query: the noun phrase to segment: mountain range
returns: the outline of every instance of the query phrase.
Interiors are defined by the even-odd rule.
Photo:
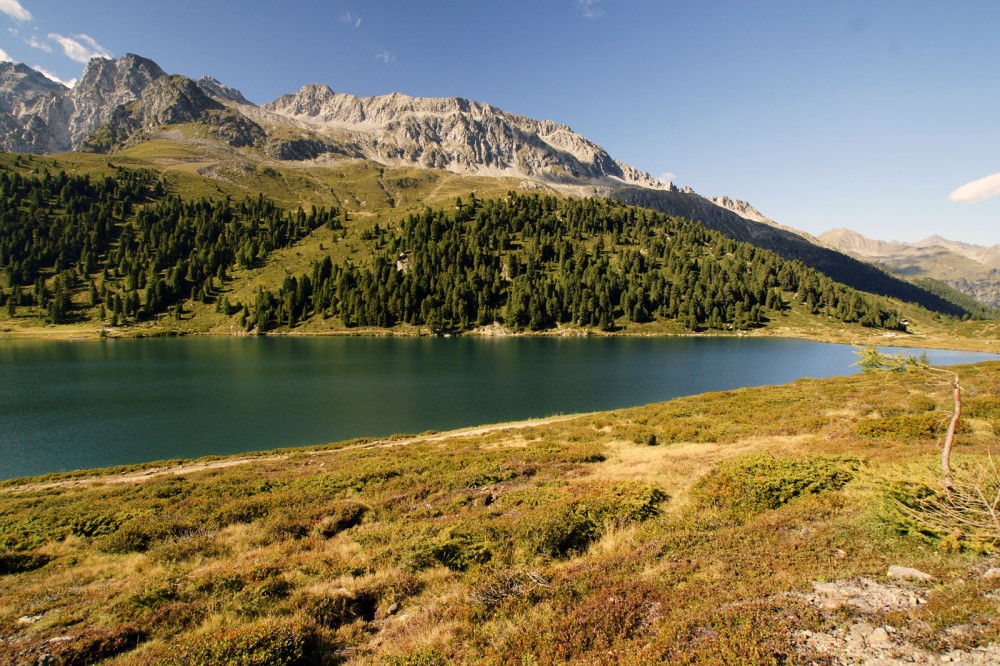
[[[851,255],[864,261],[874,263],[908,278],[929,278],[943,282],[955,289],[993,307],[1000,308],[1000,245],[986,247],[948,240],[936,235],[913,243],[874,240],[847,229],[836,229],[820,234],[819,240],[831,248]]]
[[[91,59],[77,84],[70,89],[19,63],[0,62],[0,148],[8,152],[41,154],[74,152],[110,153],[156,139],[170,141],[190,140],[179,128],[199,127],[199,140],[221,147],[223,157],[252,162],[332,163],[338,160],[364,160],[388,166],[411,166],[479,176],[518,178],[522,187],[547,189],[575,196],[600,196],[696,220],[734,239],[751,243],[803,263],[855,288],[917,303],[942,313],[961,314],[954,304],[872,265],[827,246],[807,234],[773,222],[750,205],[727,197],[708,198],[659,180],[610,156],[604,149],[563,124],[509,113],[494,106],[461,98],[416,98],[398,93],[367,98],[332,91],[327,85],[311,84],[263,105],[252,104],[239,92],[208,76],[198,80],[164,72],[155,62],[132,53],[117,59]]]

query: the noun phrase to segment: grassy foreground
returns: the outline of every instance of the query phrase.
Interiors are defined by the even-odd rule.
[[[936,488],[935,464],[950,402],[948,391],[915,375],[886,374],[794,382],[788,385],[702,395],[638,408],[487,429],[346,443],[232,459],[10,481],[0,485],[0,663],[220,664],[443,663],[840,663],[905,655],[919,661],[983,656],[1000,635],[1000,564],[987,542],[959,534],[929,534],[899,510],[892,498],[913,498]],[[960,367],[966,406],[956,453],[958,471],[983,459],[1000,431],[1000,363]],[[934,577],[928,581],[888,578],[891,565],[911,566]]]

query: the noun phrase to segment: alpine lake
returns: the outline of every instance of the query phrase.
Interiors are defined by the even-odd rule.
[[[372,338],[350,337],[195,337],[67,342],[0,340],[0,479],[160,460],[220,455],[324,443],[360,437],[378,437],[640,405],[698,393],[788,382],[801,377],[819,378],[857,373],[855,350],[849,346],[790,339],[715,337],[639,338],[634,337]],[[943,365],[997,359],[993,354],[927,350],[930,362]]]

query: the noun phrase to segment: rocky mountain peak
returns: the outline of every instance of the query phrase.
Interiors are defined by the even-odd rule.
[[[167,75],[154,61],[130,53],[117,59],[93,58],[88,62],[80,79],[75,88],[86,94],[121,95],[127,93],[137,98],[145,86],[153,80]]]
[[[110,120],[119,108],[137,101],[151,82],[168,76],[154,61],[132,54],[128,54],[117,59],[94,58],[89,61],[79,81],[70,93],[73,108],[69,120],[69,149],[79,149],[95,130]]]
[[[363,157],[386,164],[404,164],[471,174],[525,178],[557,186],[578,187],[630,185],[668,191],[670,187],[641,171],[612,158],[604,149],[564,124],[509,113],[491,105],[459,97],[421,98],[399,93],[368,97],[333,92],[327,85],[312,83],[259,108],[249,103],[241,93],[208,76],[194,83],[186,77],[169,76],[150,59],[130,54],[115,59],[95,58],[89,62],[78,84],[71,90],[45,80],[40,74],[23,66],[5,65],[0,75],[10,93],[0,121],[0,140],[4,149],[32,152],[54,152],[70,150],[111,150],[163,124],[198,122],[219,128],[218,136],[233,146],[262,146],[267,154],[283,159],[310,159],[327,153]]]
[[[318,116],[324,106],[335,94],[326,84],[310,83],[300,88],[297,92],[284,95],[264,106],[264,108],[284,115],[295,116]]]
[[[312,84],[264,105],[262,109],[274,116],[306,125],[316,133],[332,137],[345,135],[369,159],[389,164],[406,164],[486,175],[523,177],[559,185],[572,185],[625,183],[661,189],[666,187],[651,176],[611,158],[604,149],[562,124],[547,120],[537,120],[506,112],[491,105],[459,97],[421,98],[398,93],[369,97],[334,92],[325,86]]]
[[[0,62],[0,149],[13,152],[58,152],[68,146],[67,118],[71,109],[66,101],[70,89],[22,63]]]
[[[0,105],[5,100],[12,100],[17,99],[23,102],[29,102],[43,95],[63,93],[69,89],[62,84],[52,80],[35,70],[22,63],[6,61],[0,63]],[[4,111],[10,111],[4,107],[0,107]]]

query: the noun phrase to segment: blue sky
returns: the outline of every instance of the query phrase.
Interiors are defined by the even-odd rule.
[[[1000,244],[1000,2],[993,0],[700,0],[530,0],[240,1],[0,0],[0,56],[40,67],[66,82],[79,76],[87,56],[137,53],[155,60],[168,72],[197,77],[210,74],[260,104],[312,81],[361,96],[399,91],[416,96],[458,96],[488,102],[513,113],[564,122],[627,163],[707,195],[725,194],[748,201],[779,222],[817,234],[834,227],[848,227],[875,238],[913,241],[934,234],[978,244]]]

